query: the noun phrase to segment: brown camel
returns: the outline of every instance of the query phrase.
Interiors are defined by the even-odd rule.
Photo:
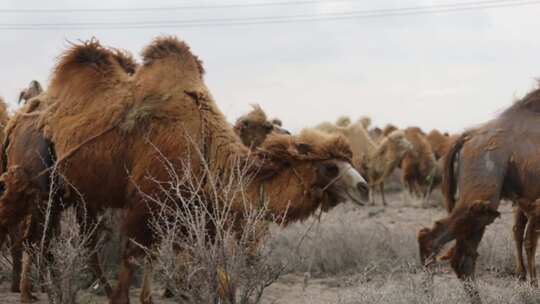
[[[408,190],[412,194],[423,198],[423,204],[425,205],[429,202],[429,197],[434,188],[439,184],[442,178],[440,169],[435,158],[433,151],[430,144],[426,139],[423,132],[417,127],[405,128],[405,136],[413,147],[403,158],[400,165],[401,173],[401,182]]]
[[[254,178],[247,186],[246,195],[253,204],[261,200],[261,188],[269,199],[269,217],[285,217],[286,222],[307,218],[320,207],[328,207],[349,199],[357,203],[367,198],[367,184],[351,165],[351,151],[345,138],[306,131],[298,136],[271,135],[255,153],[250,153],[230,128],[204,84],[202,63],[193,55],[186,44],[173,38],[158,38],[143,51],[143,66],[139,68],[133,78],[125,74],[110,52],[94,41],[73,47],[63,55],[54,71],[47,94],[52,103],[42,115],[42,126],[46,136],[54,146],[57,170],[83,198],[88,212],[97,212],[106,208],[123,208],[127,212],[123,228],[125,235],[134,242],[126,242],[118,284],[110,303],[129,303],[128,292],[134,273],[134,259],[143,253],[138,244],[151,248],[156,238],[148,225],[155,205],[144,198],[162,194],[155,181],[167,181],[170,172],[159,163],[164,156],[181,177],[185,162],[190,162],[191,174],[198,181],[206,169],[215,176],[225,177],[234,171],[233,165],[240,159],[253,166]],[[5,227],[18,223],[21,219],[15,217],[13,207],[0,201],[0,224]],[[238,203],[235,214],[240,215],[247,206]],[[7,187],[14,184],[8,173],[4,182]],[[144,294],[142,300],[148,304],[152,300]],[[5,192],[18,189],[15,185]]]
[[[426,139],[430,145],[434,154],[436,160],[440,159],[447,154],[450,148],[452,141],[458,137],[456,136],[451,136],[446,133],[442,133],[435,128],[426,135]]]
[[[540,115],[540,90],[536,89],[515,103],[496,118],[460,136],[452,145],[446,159],[442,187],[449,215],[445,218],[436,222],[432,229],[424,228],[418,232],[418,240],[422,264],[430,263],[446,243],[456,240],[451,256],[451,265],[458,277],[464,282],[467,292],[473,303],[481,303],[479,294],[474,283],[475,266],[478,255],[477,249],[487,225],[493,222],[500,214],[497,210],[501,199],[508,199],[514,201],[518,209],[515,233],[519,275],[525,277],[525,269],[522,257],[523,240],[529,264],[528,268],[532,284],[537,285],[535,262],[535,256],[540,220],[540,187],[539,183],[540,161],[535,152],[540,148],[540,124],[538,119]],[[459,196],[456,202],[455,194],[459,188]]]
[[[19,105],[22,102],[26,102],[32,98],[37,96],[43,92],[42,86],[41,85],[38,81],[34,80],[32,80],[27,88],[21,91],[19,95],[18,101]]]
[[[255,148],[261,145],[269,134],[273,132],[281,134],[288,134],[290,133],[267,119],[267,115],[259,105],[253,105],[253,110],[246,114],[238,118],[234,126],[234,131],[240,138],[243,144],[250,148]]]
[[[384,183],[386,178],[388,178],[399,165],[403,158],[412,148],[412,144],[407,139],[403,131],[398,130],[392,132],[381,140],[373,154],[371,154],[363,164],[365,166],[360,172],[365,172],[364,175],[367,179],[371,189],[378,189],[381,194],[383,206],[387,204],[384,192]],[[374,205],[374,196],[371,195],[372,203]]]
[[[27,278],[30,264],[26,265],[23,272],[21,268],[22,250],[22,239],[32,240],[41,239],[41,229],[34,224],[42,219],[35,219],[44,216],[41,209],[36,209],[35,205],[39,204],[39,199],[48,195],[50,184],[48,174],[44,174],[53,161],[53,156],[49,148],[50,142],[45,138],[39,127],[39,113],[47,107],[45,97],[32,99],[21,108],[9,122],[6,128],[6,137],[4,141],[2,155],[2,165],[0,172],[6,172],[6,168],[11,168],[17,172],[5,173],[17,175],[16,179],[19,184],[17,192],[5,194],[2,198],[4,204],[9,204],[16,207],[18,212],[29,215],[21,223],[10,228],[7,234],[3,232],[0,236],[0,246],[4,241],[5,237],[9,236],[11,243],[11,251],[13,263],[12,285],[11,289],[14,293],[21,291],[21,298],[23,302],[29,302],[35,299],[30,293],[31,287]],[[102,285],[108,297],[112,294],[112,289],[103,273],[98,253],[94,248],[98,240],[100,229],[93,229],[98,222],[96,215],[88,213],[84,210],[78,210],[77,214],[79,223],[85,235],[91,231],[95,231],[87,245],[90,249],[90,267]],[[131,75],[136,71],[137,64],[128,52],[112,49],[113,57],[127,74]],[[53,230],[57,228],[58,223],[51,223]],[[69,206],[64,199],[65,207]],[[25,231],[25,235],[21,235],[21,231]],[[54,199],[60,199],[57,195]],[[21,281],[21,270],[23,279]]]
[[[393,132],[387,136],[377,144],[373,141],[364,127],[362,121],[358,121],[346,127],[340,127],[327,122],[318,125],[316,128],[322,131],[329,133],[341,134],[348,138],[353,152],[353,162],[355,166],[368,181],[370,186],[371,204],[375,204],[374,190],[380,190],[383,205],[387,205],[384,193],[384,180],[393,172],[407,151],[411,149],[411,145],[405,138],[403,132]]]

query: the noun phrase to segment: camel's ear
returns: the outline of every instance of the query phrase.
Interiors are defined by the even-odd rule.
[[[21,102],[23,98],[26,93],[26,90],[24,90],[20,92],[18,100],[18,104],[21,104]]]
[[[297,145],[296,143],[296,148],[299,153],[304,155],[308,154],[313,151],[313,149],[311,145],[304,143],[298,143]]]

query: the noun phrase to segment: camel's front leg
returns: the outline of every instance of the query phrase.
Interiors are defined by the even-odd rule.
[[[453,255],[451,261],[451,265],[459,279],[462,281],[466,292],[472,304],[481,304],[481,299],[475,281],[475,271],[476,261],[478,256],[477,249],[485,230],[485,226],[479,230],[473,231],[463,239],[457,239]]]
[[[140,296],[140,302],[143,304],[151,304],[153,303],[152,298],[152,289],[153,271],[153,267],[152,263],[149,258],[147,258],[145,264],[142,284],[142,288]]]
[[[9,230],[10,239],[11,243],[11,248],[10,248],[12,260],[12,273],[11,292],[20,292],[20,286],[22,266],[22,261],[23,249],[21,239],[21,235],[18,225]]]
[[[538,240],[539,234],[537,230],[538,228],[538,222],[539,218],[535,216],[530,218],[526,229],[525,238],[525,248],[527,256],[529,273],[531,285],[538,288],[538,283],[537,279],[535,257]]]
[[[522,210],[515,206],[514,210],[514,216],[513,235],[515,244],[516,260],[517,268],[516,270],[519,280],[525,280],[527,271],[526,272],[523,256],[523,249],[525,229],[527,224],[527,218],[525,214]]]
[[[382,200],[383,205],[386,206],[387,206],[387,202],[385,197],[384,188],[384,181],[379,184],[379,190],[381,194]]]
[[[20,294],[21,303],[30,303],[38,300],[38,298],[33,295],[31,291],[32,287],[30,280],[30,276],[32,261],[32,257],[31,253],[25,250],[23,254],[22,263],[21,277],[20,282],[20,288],[21,296]]]

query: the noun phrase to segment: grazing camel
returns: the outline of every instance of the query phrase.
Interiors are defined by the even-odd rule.
[[[49,184],[48,174],[43,174],[54,161],[49,148],[50,142],[46,139],[39,127],[39,113],[47,107],[45,98],[35,98],[25,104],[8,123],[1,156],[2,164],[0,172],[5,173],[7,168],[17,168],[13,171],[5,174],[17,174],[18,189],[28,188],[28,191],[20,191],[12,193],[6,193],[2,198],[5,203],[16,207],[18,212],[31,215],[8,231],[2,232],[0,236],[0,246],[8,235],[12,244],[11,251],[13,263],[12,292],[21,292],[21,298],[23,302],[30,302],[36,299],[30,293],[31,287],[28,279],[29,263],[25,263],[24,272],[21,265],[22,253],[22,240],[27,239],[31,240],[40,239],[42,234],[40,228],[35,226],[36,218],[44,216],[41,209],[36,209],[34,205],[39,205],[39,198],[49,195]],[[89,266],[103,287],[107,296],[111,296],[113,290],[104,275],[98,253],[95,249],[101,229],[94,229],[94,225],[98,224],[97,215],[88,213],[84,210],[77,210],[77,219],[85,236],[93,231],[86,246],[90,248],[91,255],[89,261]],[[138,65],[127,51],[112,49],[113,57],[128,75],[133,75]],[[70,206],[68,201],[64,196],[63,201],[65,207]],[[57,228],[58,223],[51,223],[53,230]],[[36,195],[36,188],[42,194]],[[58,195],[52,199],[61,200]],[[21,235],[22,230],[25,234]]]
[[[20,92],[18,100],[18,105],[22,102],[26,102],[32,98],[37,96],[43,92],[43,91],[42,87],[38,81],[34,80],[32,80],[29,85],[28,88],[25,89]]]
[[[375,204],[374,194],[374,190],[380,190],[383,205],[387,205],[384,193],[384,181],[394,170],[398,165],[405,153],[412,148],[411,144],[405,139],[404,133],[400,131],[394,132],[385,137],[379,144],[375,143],[368,134],[361,121],[359,121],[346,127],[340,127],[327,122],[319,125],[315,128],[328,133],[342,134],[349,140],[353,154],[353,163],[359,170],[364,177],[366,177],[370,186],[371,204]]]
[[[438,165],[433,152],[429,143],[426,139],[423,132],[417,127],[405,128],[405,136],[409,142],[413,145],[413,149],[407,152],[403,158],[400,165],[401,173],[401,182],[408,190],[412,194],[423,198],[423,204],[426,205],[433,190],[440,182],[442,178],[440,169]]]
[[[367,199],[367,184],[351,165],[352,152],[345,138],[308,131],[296,136],[272,134],[253,154],[242,144],[213,100],[203,81],[204,70],[201,61],[192,54],[186,43],[167,37],[157,39],[143,51],[143,64],[132,77],[127,76],[108,50],[93,41],[74,46],[62,56],[53,73],[47,95],[52,104],[40,115],[43,130],[55,153],[57,170],[77,192],[83,195],[86,209],[91,213],[110,208],[121,208],[127,210],[123,230],[127,238],[134,241],[125,243],[118,285],[111,299],[111,303],[129,303],[128,293],[135,269],[134,259],[144,254],[139,245],[151,248],[156,240],[149,225],[152,218],[152,211],[160,207],[144,198],[164,195],[155,181],[166,181],[171,173],[159,163],[164,156],[181,177],[187,161],[194,179],[199,181],[205,170],[223,178],[234,173],[234,164],[241,160],[253,167],[254,177],[246,187],[246,196],[254,205],[262,199],[261,194],[270,199],[268,206],[269,218],[284,218],[285,222],[305,219],[320,207],[325,209],[347,200],[359,203]],[[0,225],[6,228],[22,220],[8,203],[0,198]],[[13,174],[6,174],[4,181],[6,193],[18,190]],[[234,204],[233,214],[240,217],[249,206]],[[151,303],[150,297],[145,293],[140,299],[145,303]],[[75,204],[82,204],[79,199],[73,198]]]
[[[289,132],[268,120],[266,114],[259,105],[253,105],[253,110],[249,112],[249,113],[238,118],[234,126],[234,131],[240,138],[243,144],[252,149],[261,145],[269,134],[273,132],[281,134],[290,134]]]
[[[525,269],[522,256],[523,240],[528,262],[528,268],[532,285],[537,285],[535,262],[535,255],[540,221],[540,160],[536,152],[540,147],[540,90],[536,89],[512,105],[496,118],[475,129],[465,132],[452,144],[446,158],[442,188],[449,214],[446,218],[435,222],[433,229],[424,228],[417,233],[421,261],[425,264],[431,263],[444,245],[453,240],[457,240],[450,257],[451,265],[458,277],[462,280],[473,303],[480,303],[481,299],[474,282],[476,260],[478,256],[477,249],[487,226],[501,214],[497,211],[501,199],[508,199],[514,202],[519,211],[518,217],[526,216],[526,221],[519,217],[514,230],[516,241],[516,249],[520,276],[525,277]],[[456,201],[455,195],[459,188],[459,196]]]

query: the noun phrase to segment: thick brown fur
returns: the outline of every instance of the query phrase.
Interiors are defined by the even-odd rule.
[[[50,105],[41,115],[40,125],[48,139],[54,144],[59,172],[84,198],[85,205],[89,212],[97,212],[106,208],[126,208],[126,217],[123,227],[124,234],[136,243],[145,246],[151,246],[155,239],[148,225],[151,218],[151,209],[159,207],[145,199],[144,193],[152,197],[163,195],[155,181],[166,181],[171,174],[161,162],[165,157],[178,175],[182,177],[186,162],[195,181],[203,176],[206,162],[211,175],[225,178],[236,172],[234,164],[241,160],[256,167],[254,179],[246,188],[246,195],[254,205],[261,200],[261,187],[269,200],[269,211],[272,216],[284,218],[288,222],[305,218],[321,207],[333,206],[345,199],[332,192],[334,181],[321,174],[328,163],[351,163],[351,151],[346,140],[339,136],[324,136],[310,131],[295,137],[283,135],[271,135],[255,153],[250,153],[240,141],[213,100],[204,82],[202,64],[185,43],[170,37],[157,39],[143,51],[143,64],[132,77],[126,74],[111,52],[94,41],[74,46],[63,55],[54,71],[47,95]],[[124,250],[119,284],[112,298],[112,303],[127,303],[129,286],[134,272],[133,258],[142,254],[139,245],[129,242]],[[246,206],[238,202],[236,214],[241,215]],[[0,223],[5,216],[0,212]]]
[[[396,126],[391,124],[387,124],[383,129],[382,132],[383,136],[387,136],[391,133],[396,130],[398,130],[398,126],[397,128]]]
[[[486,227],[499,216],[498,207],[502,198],[512,200],[516,205],[516,220],[514,232],[519,277],[524,279],[527,273],[523,260],[523,246],[527,254],[529,274],[533,285],[537,285],[535,262],[535,256],[540,218],[540,160],[534,152],[540,150],[540,90],[536,89],[510,107],[496,118],[474,129],[467,131],[452,144],[446,163],[443,186],[450,213],[447,217],[436,222],[432,229],[423,228],[418,234],[418,241],[422,262],[434,258],[445,243],[456,240],[451,256],[451,265],[459,278],[463,280],[467,291],[474,303],[480,303],[480,298],[473,282],[478,247]],[[454,203],[455,189],[459,190],[458,200]]]

